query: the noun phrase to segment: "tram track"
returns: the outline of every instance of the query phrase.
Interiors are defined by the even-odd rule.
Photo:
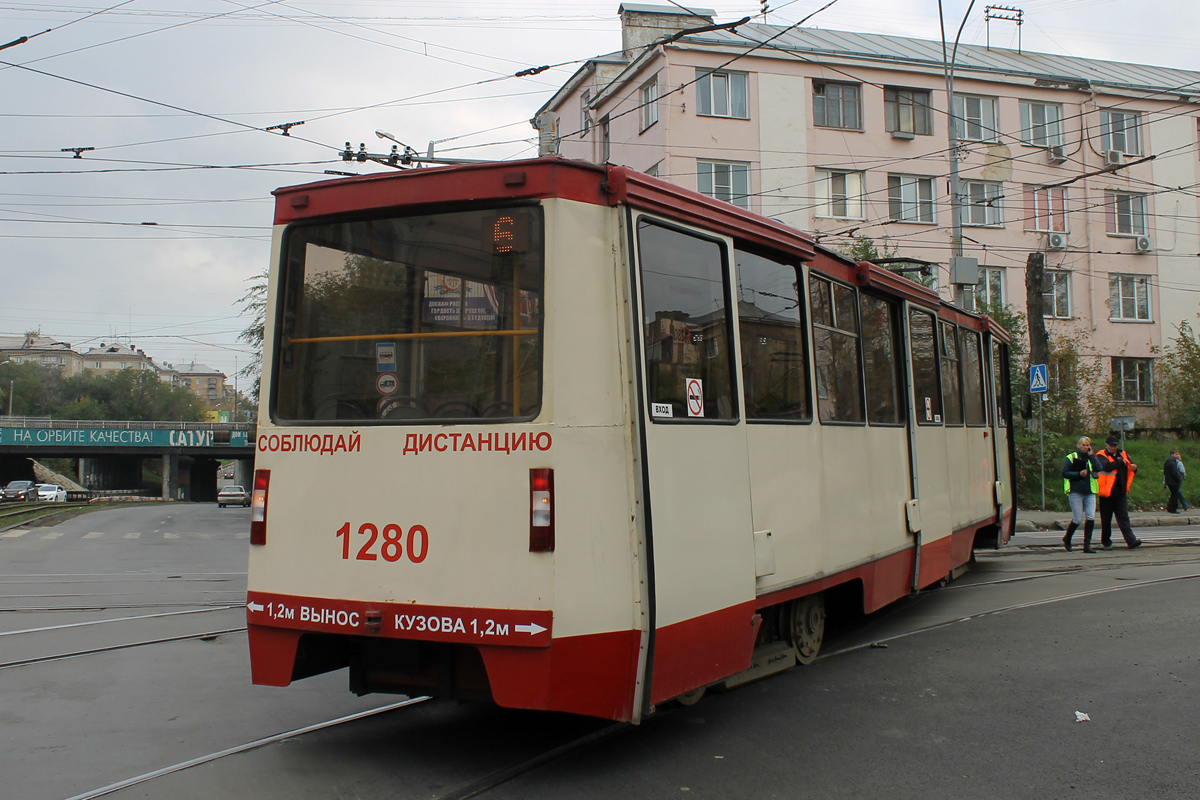
[[[266,746],[425,702],[429,697],[416,697],[373,709],[282,732],[197,757],[71,796],[65,800],[92,800],[228,757],[253,751]],[[818,660],[823,660],[968,622],[1015,611],[1122,591],[1200,579],[1200,571],[1188,574],[1132,581],[1113,586],[1067,593],[1024,602],[999,605],[938,623],[921,626],[879,638],[863,637],[860,630],[852,636],[860,642],[829,650],[821,654]],[[616,723],[563,743],[437,796],[435,800],[473,800],[517,778],[569,755],[577,753],[634,727],[626,723]],[[130,644],[115,648],[106,648],[95,652],[241,632],[242,628]],[[1102,564],[1028,578],[1098,571],[1107,567]],[[680,709],[666,707],[659,710],[645,722],[650,725]],[[938,593],[925,593],[914,597],[915,601],[936,597]],[[1161,562],[1139,562],[1136,566],[1154,566],[1179,561]],[[57,660],[91,653],[65,655],[36,661]],[[901,604],[897,611],[913,608],[912,604]],[[0,670],[15,665],[0,663]],[[986,585],[972,584],[961,588]]]
[[[236,627],[153,639],[134,642],[129,642],[52,655],[31,657],[0,663],[0,671],[37,664],[50,663],[88,656],[160,644],[199,639],[201,640],[214,639],[220,636],[246,632],[246,626]]]

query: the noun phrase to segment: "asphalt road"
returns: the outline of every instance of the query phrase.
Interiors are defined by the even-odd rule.
[[[664,797],[1195,798],[1200,784],[1200,725],[1196,720],[1200,671],[1200,547],[1166,541],[1089,556],[1035,545],[982,554],[974,570],[947,588],[923,593],[869,618],[841,625],[816,664],[703,699],[697,706],[666,708],[637,728],[570,716],[508,711],[479,704],[422,702],[305,733],[307,727],[404,701],[402,697],[349,695],[344,673],[319,676],[283,689],[250,686],[243,611],[248,511],[211,505],[127,506],[0,535],[0,798],[289,798],[660,798]],[[214,754],[279,734],[283,739],[207,761]]]

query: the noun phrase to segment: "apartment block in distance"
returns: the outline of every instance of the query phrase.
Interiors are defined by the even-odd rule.
[[[622,4],[622,50],[587,61],[540,110],[559,114],[560,151],[563,157],[626,165],[812,232],[820,244],[838,250],[860,235],[897,249],[895,256],[936,262],[939,292],[954,297],[948,266],[952,252],[949,158],[958,159],[965,255],[979,260],[979,283],[960,292],[959,302],[972,309],[981,301],[1026,309],[1025,265],[1031,251],[1045,253],[1044,310],[1051,332],[1083,334],[1133,415],[1154,418],[1154,358],[1183,321],[1199,329],[1200,229],[1196,185],[1200,184],[1200,72],[968,45],[959,46],[954,69],[954,109],[948,107],[941,41],[744,23],[735,30],[695,31],[714,22],[709,10]],[[949,125],[954,124],[960,146],[951,153]]]

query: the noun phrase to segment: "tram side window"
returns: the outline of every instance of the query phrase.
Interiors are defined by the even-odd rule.
[[[872,424],[904,424],[901,399],[901,381],[899,375],[901,360],[899,355],[896,314],[894,305],[883,299],[860,293],[860,319],[863,332],[863,352],[867,402],[867,419]]]
[[[909,321],[912,362],[915,413],[918,424],[942,424],[942,408],[938,377],[938,356],[933,314],[911,308]]]
[[[799,268],[742,250],[735,250],[738,286],[740,335],[746,414],[748,419],[810,421],[812,417],[809,394],[807,352],[800,294],[801,281]]]
[[[963,421],[963,410],[961,386],[957,327],[951,323],[939,321],[941,329],[941,370],[945,425],[961,425]]]
[[[863,395],[859,353],[859,333],[854,289],[817,276],[810,276],[810,302],[812,318],[818,413],[822,422],[844,422],[859,423],[864,422]]]
[[[962,363],[965,419],[968,425],[979,426],[986,425],[987,421],[982,369],[980,337],[978,332],[963,329],[961,333],[961,339],[963,359]]]
[[[733,390],[731,331],[727,299],[728,269],[725,247],[719,242],[686,233],[642,218],[638,224],[638,250],[642,282],[647,392],[652,419],[732,420],[738,416]]]
[[[1006,427],[1009,414],[1009,399],[1006,389],[1007,383],[1005,379],[1006,371],[1002,343],[992,341],[991,355],[993,386],[993,394],[996,415],[995,424],[999,427]]]

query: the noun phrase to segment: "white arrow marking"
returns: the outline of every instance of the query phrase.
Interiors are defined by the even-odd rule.
[[[253,612],[256,611],[263,611],[265,607],[262,604],[254,602],[248,602],[247,605],[248,609]]]
[[[513,627],[516,632],[526,632],[532,635],[540,633],[548,629],[535,623],[532,623],[527,625],[518,624]]]

